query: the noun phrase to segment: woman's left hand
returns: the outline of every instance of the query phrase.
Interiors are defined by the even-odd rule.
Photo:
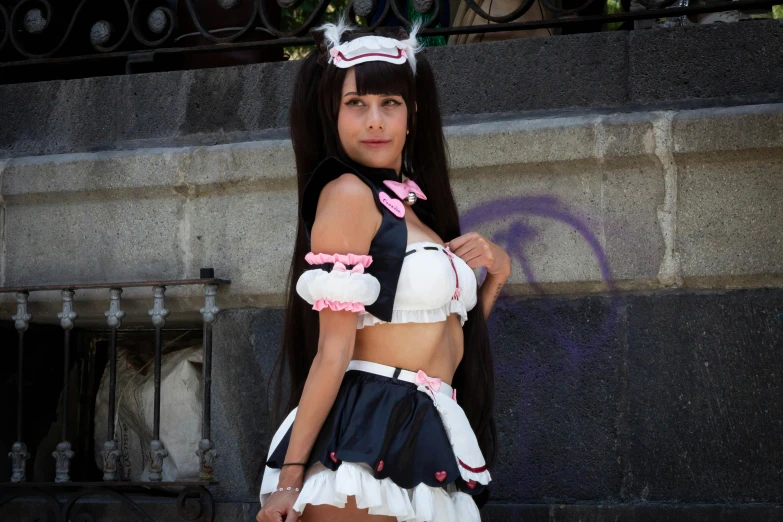
[[[452,253],[458,256],[466,262],[470,268],[486,267],[488,274],[502,277],[506,279],[510,276],[511,270],[511,260],[507,253],[499,246],[477,232],[469,232],[451,240],[445,245],[450,249]]]

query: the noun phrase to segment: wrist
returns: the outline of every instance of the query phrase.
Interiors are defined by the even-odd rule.
[[[282,468],[279,477],[279,487],[286,486],[300,486],[304,483],[305,468],[302,466],[287,466]]]
[[[495,256],[495,261],[492,266],[487,268],[487,274],[492,276],[497,279],[498,278],[505,280],[510,277],[511,269],[511,260],[508,253],[496,246],[494,254]]]
[[[487,278],[491,278],[497,281],[504,282],[508,280],[511,274],[510,264],[506,267],[497,269],[497,272],[491,272],[487,269]]]

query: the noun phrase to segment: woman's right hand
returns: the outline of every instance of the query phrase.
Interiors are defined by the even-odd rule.
[[[259,512],[256,517],[257,522],[296,522],[299,517],[299,513],[292,508],[298,497],[299,492],[291,491],[276,491],[272,493],[268,501]]]

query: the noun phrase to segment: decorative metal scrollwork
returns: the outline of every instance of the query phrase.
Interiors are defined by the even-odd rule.
[[[12,319],[15,323],[15,328],[19,331],[23,332],[28,329],[30,320],[32,320],[32,315],[27,312],[28,297],[30,293],[26,292],[16,292],[17,314],[12,316]]]
[[[214,502],[210,493],[203,486],[185,488],[179,495],[177,501],[177,507],[179,515],[183,520],[203,522],[212,522],[214,515]]]
[[[66,42],[88,40],[98,55],[112,53],[121,49],[131,62],[141,52],[151,52],[179,40],[176,28],[188,25],[181,17],[188,16],[199,36],[213,44],[221,44],[221,50],[231,51],[235,47],[248,48],[243,38],[260,32],[272,38],[253,42],[254,49],[272,46],[308,44],[308,30],[323,22],[330,6],[337,5],[331,0],[319,0],[309,13],[297,14],[298,25],[284,31],[270,12],[269,0],[177,0],[185,9],[174,10],[165,0],[102,0],[100,9],[95,8],[96,0],[81,0],[69,6],[56,5],[50,0],[18,0],[13,8],[0,7],[0,52],[9,44],[24,59],[20,60],[11,53],[5,53],[0,66],[26,65],[26,60],[37,60],[37,64],[56,55],[59,60],[81,57],[69,57],[64,49]],[[371,30],[382,25],[411,25],[409,13],[421,15],[423,26],[422,36],[427,36],[427,30],[441,23],[441,13],[446,0],[408,0],[411,10],[401,9],[397,2],[387,1],[380,8],[376,0],[350,0],[347,9],[348,19]],[[535,5],[535,0],[521,0],[512,12],[502,15],[493,15],[485,11],[477,0],[462,0],[467,8],[491,25],[493,30],[519,30],[542,27],[542,21],[522,22],[518,21]],[[565,9],[557,0],[538,0],[554,17],[544,21],[548,28],[581,21],[580,14],[592,6],[596,0],[581,0]],[[242,21],[235,27],[208,30],[203,12],[204,6],[211,2],[223,10],[241,12]],[[622,21],[650,17],[650,11],[660,11],[660,16],[667,17],[666,8],[674,6],[678,0],[638,0],[645,10],[622,13]],[[770,7],[778,0],[737,0],[724,2],[727,10]],[[483,33],[488,25],[476,23],[466,27],[441,28],[439,34]],[[279,7],[288,11],[301,9],[304,0],[275,0]],[[609,15],[583,17],[585,21],[596,22],[618,20]],[[679,13],[704,12],[703,4],[683,8]],[[178,47],[168,52],[186,52],[188,48]],[[710,10],[716,10],[721,4],[710,4]],[[512,24],[508,28],[496,27],[502,24]],[[280,39],[299,39],[296,43]],[[88,27],[89,34],[81,34]]]
[[[10,489],[0,499],[0,513],[2,510],[3,506],[13,500],[31,498],[37,500],[43,500],[45,505],[45,519],[38,518],[38,522],[59,522],[62,518],[60,513],[61,511],[60,505],[55,496],[51,493],[39,487],[22,487]],[[1,516],[0,520],[4,520]]]
[[[121,305],[121,297],[123,290],[120,288],[110,288],[110,309],[103,314],[107,317],[107,322],[110,328],[119,328],[121,324],[121,320],[125,317],[126,313],[120,309]]]
[[[363,17],[368,17],[374,12],[376,8],[376,4],[375,0],[353,0],[352,5],[354,11],[356,15]]]
[[[30,456],[24,443],[20,442],[15,442],[12,446],[12,450],[8,454],[12,461],[12,473],[11,482],[24,482],[26,479],[25,469],[26,463]]]
[[[73,304],[74,290],[63,290],[61,291],[63,306],[63,312],[56,314],[60,320],[61,327],[65,330],[69,330],[73,329],[75,319],[78,318],[78,314],[73,309]]]
[[[166,288],[163,286],[155,286],[153,289],[153,307],[148,313],[152,318],[153,325],[157,328],[161,328],[165,325],[166,319],[170,312],[165,308],[164,301]]]
[[[136,39],[147,47],[155,47],[159,46],[169,39],[173,33],[175,26],[174,22],[175,16],[173,12],[166,6],[160,6],[150,9],[151,6],[147,4],[142,4],[139,0],[135,0],[130,12],[130,27]]]

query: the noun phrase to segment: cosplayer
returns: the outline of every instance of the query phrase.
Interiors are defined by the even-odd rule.
[[[494,381],[486,318],[510,272],[510,258],[502,249],[476,232],[460,233],[457,209],[450,187],[444,139],[433,74],[416,41],[417,26],[408,35],[401,27],[362,34],[342,21],[313,30],[317,48],[303,61],[295,85],[290,113],[290,126],[298,176],[299,218],[291,268],[277,396],[290,397],[285,411],[290,411],[272,438],[260,491],[259,521],[480,521],[478,506],[486,501],[496,443],[493,415]],[[484,283],[478,287],[474,269],[483,267],[488,271]]]

